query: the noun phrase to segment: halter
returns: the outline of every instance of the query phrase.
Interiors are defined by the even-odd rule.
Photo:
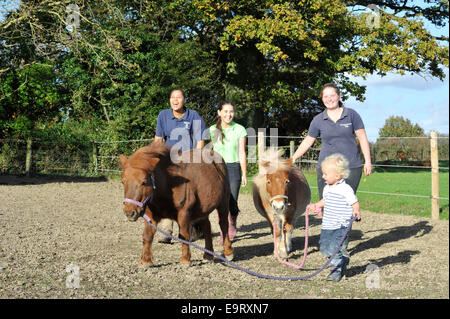
[[[288,197],[289,196],[281,195],[276,195],[272,197],[269,199],[270,204],[273,200],[278,199],[286,199],[287,201]]]
[[[148,195],[144,201],[145,202],[141,202],[133,199],[128,198],[124,198],[123,201],[123,203],[130,203],[140,207],[141,208],[142,208],[140,213],[139,216],[143,216],[144,214],[145,209],[149,202],[152,200],[154,192],[156,189],[154,177],[154,176],[153,172],[151,175],[152,189],[153,189],[150,195]]]

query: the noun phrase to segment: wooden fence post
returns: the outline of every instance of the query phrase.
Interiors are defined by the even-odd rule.
[[[296,141],[292,140],[291,139],[289,148],[290,150],[290,158],[292,158],[295,152],[295,142]]]
[[[32,160],[32,140],[31,138],[27,138],[27,144],[26,159],[25,168],[26,176],[29,177],[30,175]]]
[[[98,169],[98,165],[97,150],[96,142],[94,139],[93,144],[93,159],[94,169],[97,174]]]
[[[431,131],[430,134],[431,163],[432,187],[431,191],[432,195],[431,204],[431,214],[433,220],[439,220],[439,211],[440,207],[439,202],[439,169],[438,152],[437,131]]]

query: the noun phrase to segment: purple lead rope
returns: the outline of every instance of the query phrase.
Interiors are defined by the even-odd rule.
[[[309,275],[301,277],[280,277],[261,274],[250,270],[240,266],[228,260],[224,257],[216,253],[204,248],[197,245],[192,242],[181,239],[166,232],[162,230],[152,223],[149,217],[144,214],[143,217],[147,221],[149,225],[164,235],[182,243],[192,246],[207,253],[216,257],[225,262],[233,267],[246,273],[260,278],[276,280],[283,281],[290,281],[303,280],[311,278],[315,276],[325,269],[331,262],[340,249],[348,233],[351,228],[353,222],[356,218],[356,216],[352,217],[338,246],[336,250],[326,263],[319,269],[313,273]]]

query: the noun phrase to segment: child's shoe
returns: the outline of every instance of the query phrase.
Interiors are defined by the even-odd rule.
[[[325,278],[329,281],[334,281],[339,282],[342,278],[343,276],[341,268],[335,267],[331,270],[331,271],[327,278]]]
[[[342,274],[344,276],[346,275],[347,265],[349,264],[350,258],[345,256],[343,256]]]

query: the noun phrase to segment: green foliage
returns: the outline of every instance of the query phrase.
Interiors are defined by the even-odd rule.
[[[372,149],[372,153],[376,161],[398,161],[403,162],[406,164],[417,164],[422,165],[426,162],[430,162],[430,146],[423,129],[417,124],[412,124],[410,120],[406,119],[401,116],[390,116],[385,122],[384,126],[379,131],[379,137]]]
[[[24,145],[27,145],[21,141],[14,141],[4,142],[0,139],[0,173],[15,173],[22,172],[24,167],[25,159]]]
[[[150,138],[154,136],[157,115],[161,110],[169,107],[169,92],[176,87],[183,88],[188,96],[188,106],[198,110],[201,114],[215,103],[211,101],[209,91],[217,84],[214,66],[209,55],[199,49],[194,42],[183,42],[177,39],[165,41],[149,31],[146,26],[139,26],[136,30],[122,31],[123,36],[136,42],[136,47],[124,57],[126,62],[133,65],[133,70],[125,66],[103,70],[98,65],[98,61],[89,59],[89,52],[85,58],[72,57],[63,63],[63,78],[71,89],[73,109],[70,113],[71,117],[81,120],[90,115],[108,122],[106,127],[108,139],[131,139]],[[104,63],[114,63],[105,57]]]
[[[382,137],[424,137],[425,135],[424,130],[417,124],[413,125],[409,119],[406,119],[402,116],[390,116],[385,122],[384,126],[379,130],[379,136]]]
[[[0,29],[0,130],[3,136],[25,137],[64,121],[96,122],[93,133],[108,140],[149,138],[154,136],[156,117],[160,110],[167,108],[169,91],[175,87],[183,88],[188,96],[188,106],[200,112],[209,125],[214,121],[217,102],[225,98],[234,100],[238,107],[238,121],[249,127],[277,127],[280,135],[298,135],[307,128],[313,116],[323,110],[319,95],[321,85],[334,80],[342,89],[344,99],[352,96],[364,100],[365,89],[349,76],[363,77],[374,73],[384,75],[388,72],[407,73],[425,73],[442,80],[444,67],[448,67],[448,38],[431,35],[424,27],[426,20],[440,27],[448,22],[448,5],[445,1],[431,0],[420,6],[409,0],[376,1],[379,8],[376,19],[367,7],[371,1],[318,0],[314,1],[245,0],[241,1],[197,0],[188,1],[174,0],[107,0],[79,2],[79,26],[67,28],[69,0],[57,1],[52,0],[34,1],[23,0],[15,10],[9,10]]]
[[[10,70],[0,75],[0,91],[2,94],[0,97],[0,118],[3,124],[3,129],[7,135],[20,138],[31,136],[37,122],[44,122],[53,120],[59,111],[58,109],[65,98],[60,93],[60,87],[57,83],[57,76],[54,71],[54,67],[50,60],[44,63],[36,63],[25,67],[19,70]]]

